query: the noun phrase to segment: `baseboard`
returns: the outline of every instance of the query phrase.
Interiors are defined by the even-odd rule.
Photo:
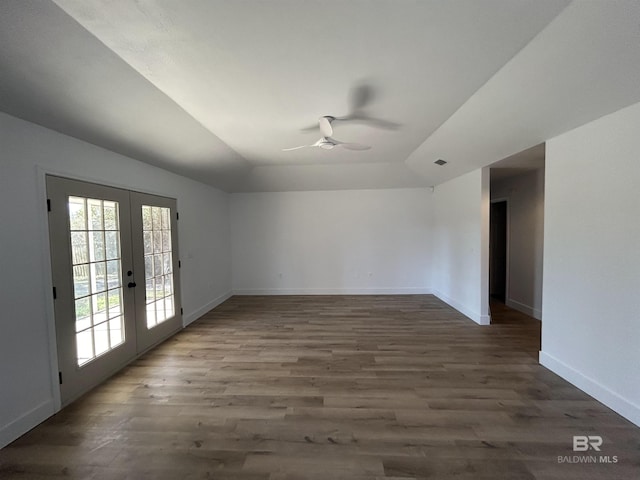
[[[230,291],[214,299],[206,304],[200,308],[183,316],[183,326],[185,327],[202,316],[228,299],[232,296],[232,292]]]
[[[640,427],[640,406],[633,403],[591,378],[585,375],[553,356],[540,350],[539,355],[539,363],[585,392],[630,421]]]
[[[541,310],[535,308],[512,299],[507,299],[505,303],[508,307],[512,308],[521,312],[538,320],[541,320],[542,316]]]
[[[441,292],[436,290],[433,293],[435,296],[478,324],[481,325],[490,325],[490,315],[482,315],[467,308],[466,306],[447,296]]]
[[[233,295],[400,295],[423,294],[432,294],[431,288],[411,287],[404,288],[318,288],[272,289],[234,289]]]
[[[2,448],[44,421],[55,413],[55,407],[53,398],[43,402],[18,418],[5,425],[0,428],[0,448]]]

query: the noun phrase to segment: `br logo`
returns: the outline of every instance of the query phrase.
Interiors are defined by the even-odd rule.
[[[583,436],[579,435],[577,436],[573,436],[573,451],[582,451],[580,452],[591,450],[600,451],[600,446],[602,445],[603,441],[601,436]]]

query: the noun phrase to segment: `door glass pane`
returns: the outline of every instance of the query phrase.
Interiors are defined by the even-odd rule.
[[[118,345],[124,341],[124,334],[122,328],[122,317],[117,317],[109,320],[109,325],[110,339],[111,345]]]
[[[147,329],[175,316],[173,282],[171,232],[170,208],[143,205],[142,209],[145,267]]]
[[[116,202],[104,201],[103,204],[103,213],[105,230],[109,230],[111,231],[115,230],[119,230],[119,222],[118,207]]]
[[[106,280],[106,263],[104,262],[91,263],[92,273],[91,277],[94,281],[92,292],[101,292],[107,289]]]
[[[76,265],[84,264],[88,262],[88,247],[87,233],[84,231],[80,231],[71,233],[72,255],[73,264]]]
[[[106,231],[105,234],[106,258],[108,260],[115,259],[120,257],[119,238],[119,231]]]
[[[108,313],[109,319],[114,319],[119,317],[123,314],[122,301],[122,297],[121,299],[122,292],[120,288],[116,288],[108,291]]]
[[[89,231],[90,245],[89,243],[90,261],[100,261],[105,259],[104,242],[105,242],[104,231],[100,230],[101,231]]]
[[[119,218],[119,204],[115,202],[79,197],[68,197],[70,237],[72,254],[75,308],[77,364],[81,366],[123,343],[124,339]]]

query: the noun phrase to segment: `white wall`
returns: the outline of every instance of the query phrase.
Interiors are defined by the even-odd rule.
[[[388,190],[362,190],[231,194],[233,293],[270,294],[302,293],[317,294],[340,293],[422,293],[430,291],[430,276],[431,260],[430,251],[431,193],[426,189],[392,189]]]
[[[506,305],[541,320],[542,306],[544,207],[544,167],[499,181],[491,182],[491,199],[508,199],[508,235],[509,241],[508,256],[507,292]]]
[[[489,198],[489,177],[487,169],[481,169],[469,173],[435,187],[434,196],[433,267],[432,286],[437,296],[479,324],[488,324],[490,320],[488,314],[488,220]]]
[[[548,141],[546,156],[545,233],[542,342],[541,363],[640,426],[640,135],[640,102]]]
[[[0,114],[0,216],[1,220],[0,269],[2,273],[0,289],[0,304],[2,308],[0,329],[0,447],[34,426],[54,412],[57,406],[57,387],[52,381],[54,352],[50,341],[53,337],[52,299],[48,252],[44,186],[44,171],[177,198],[180,215],[179,240],[184,317],[185,324],[193,320],[223,299],[230,292],[230,256],[228,195],[212,188],[1,113]]]

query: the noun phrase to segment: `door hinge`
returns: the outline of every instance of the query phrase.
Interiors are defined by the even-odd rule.
[[[183,314],[183,310],[182,306],[180,310],[181,314],[182,316]]]
[[[62,377],[62,373],[63,372],[59,371],[59,384],[61,385],[63,382]]]
[[[181,268],[181,262],[179,259],[178,264],[178,268]]]
[[[179,212],[176,211],[176,220],[179,220]]]
[[[51,212],[51,200],[49,199],[47,199],[47,211],[50,212]]]
[[[57,297],[57,291],[55,285],[52,290],[53,290],[53,299],[55,300]]]

